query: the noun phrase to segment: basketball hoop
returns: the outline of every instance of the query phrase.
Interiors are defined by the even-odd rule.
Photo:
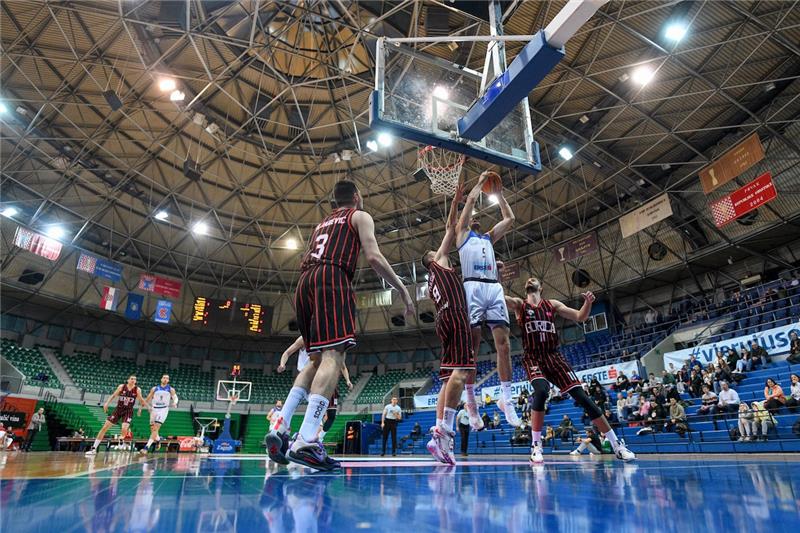
[[[426,173],[431,182],[431,189],[434,194],[439,194],[449,196],[454,196],[457,188],[460,174],[464,163],[466,159],[465,155],[438,147],[429,145],[422,148],[418,151],[418,160],[419,168],[423,169]]]

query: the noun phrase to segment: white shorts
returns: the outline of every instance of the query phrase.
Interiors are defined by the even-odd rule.
[[[159,424],[163,424],[168,416],[169,411],[169,407],[158,408],[154,407],[151,411],[150,418],[150,424],[158,423]]]
[[[488,283],[476,281],[464,281],[470,323],[471,327],[477,327],[484,322],[491,327],[504,326],[509,328],[509,316],[504,297],[504,291],[501,283]]]

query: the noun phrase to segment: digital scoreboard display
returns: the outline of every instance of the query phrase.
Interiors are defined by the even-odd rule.
[[[250,334],[259,335],[265,333],[265,323],[267,332],[271,321],[272,308],[254,303],[238,303],[231,299],[225,300],[212,299],[203,297],[197,297],[194,302],[191,323],[194,326],[214,331],[227,332],[237,334]]]

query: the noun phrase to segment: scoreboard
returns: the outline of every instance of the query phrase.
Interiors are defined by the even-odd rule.
[[[191,321],[191,325],[214,331],[225,332],[237,334],[253,334],[257,335],[265,333],[265,323],[268,332],[271,321],[272,308],[255,303],[238,303],[231,299],[225,300],[213,299],[202,297],[197,297],[194,302]]]

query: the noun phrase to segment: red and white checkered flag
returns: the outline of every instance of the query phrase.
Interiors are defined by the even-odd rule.
[[[730,196],[726,196],[710,204],[711,210],[716,226],[720,227],[736,218],[736,212]]]

